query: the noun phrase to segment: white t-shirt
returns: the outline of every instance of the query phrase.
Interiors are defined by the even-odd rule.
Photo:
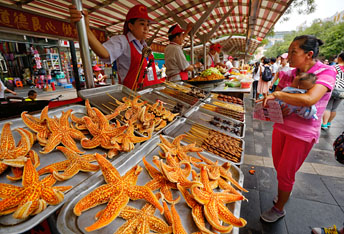
[[[276,62],[270,66],[272,74],[274,75],[275,74],[278,72],[279,68],[278,64]]]
[[[253,80],[255,81],[259,81],[260,77],[260,74],[261,66],[259,66],[257,72],[258,73],[253,74]]]
[[[206,65],[208,68],[211,67],[212,62],[214,59],[214,64],[219,63],[220,61],[219,54],[217,53],[214,54],[216,55],[212,55],[208,53],[206,59],[206,63],[207,63]]]
[[[231,69],[233,66],[231,62],[232,61],[227,61],[226,64],[227,69]]]
[[[164,54],[165,52],[165,58],[166,74],[169,80],[174,80],[172,81],[181,80],[181,78],[179,74],[182,70],[183,71],[190,66],[189,62],[187,61],[182,49],[181,45],[176,44],[174,43],[170,43],[165,49]]]
[[[0,98],[4,98],[5,96],[5,91],[7,88],[0,79]]]
[[[139,53],[140,55],[142,52],[143,47],[147,45],[144,41],[142,43],[135,38],[131,32],[126,33],[128,37],[128,41],[125,35],[117,35],[112,37],[107,41],[103,43],[103,45],[108,51],[110,55],[110,59],[101,59],[104,63],[111,64],[115,61],[116,61],[117,65],[118,73],[123,83],[123,80],[127,75],[131,62],[131,52],[130,45],[127,41],[132,42],[133,40],[135,47]]]

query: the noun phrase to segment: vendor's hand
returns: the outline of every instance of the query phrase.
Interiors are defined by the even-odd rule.
[[[70,5],[69,7],[70,17],[70,21],[72,24],[76,23],[80,21],[82,17],[82,15],[84,15],[86,27],[87,26],[88,28],[89,24],[89,19],[87,10],[85,10],[81,11],[77,10],[75,5]]]
[[[200,62],[196,63],[194,65],[195,68],[200,68],[202,65],[202,63]]]
[[[13,91],[11,92],[13,95],[17,95],[17,93]]]

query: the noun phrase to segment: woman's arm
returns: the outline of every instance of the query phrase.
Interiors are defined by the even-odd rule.
[[[275,83],[279,76],[279,72],[277,72],[274,77],[273,80],[272,80],[269,88],[271,89],[274,83]]]
[[[4,90],[14,95],[17,95],[17,93],[7,88]]]
[[[323,85],[319,84],[315,84],[314,87],[307,91],[307,93],[302,94],[288,93],[280,91],[276,91],[265,98],[266,99],[269,100],[277,98],[288,104],[290,104],[296,106],[304,106],[309,107],[315,104],[328,92],[328,88]],[[264,99],[264,105],[266,102]]]
[[[96,37],[89,27],[89,23],[88,12],[85,10],[81,12],[76,9],[76,6],[72,5],[70,6],[69,7],[70,15],[70,19],[71,23],[75,23],[79,21],[82,17],[82,13],[84,15],[85,19],[86,28],[88,39],[89,44],[92,49],[100,58],[104,59],[108,59],[110,58],[110,54],[107,50]]]

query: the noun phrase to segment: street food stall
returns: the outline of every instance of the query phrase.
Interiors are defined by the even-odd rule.
[[[1,149],[9,149],[0,153],[0,224],[2,232],[11,233],[25,232],[58,213],[56,225],[60,233],[82,233],[97,230],[103,232],[120,233],[131,224],[136,231],[147,225],[146,232],[174,233],[175,228],[184,229],[186,233],[198,232],[210,233],[215,230],[225,233],[239,233],[239,229],[248,223],[240,215],[241,202],[246,202],[245,194],[247,190],[243,186],[244,177],[240,167],[244,160],[245,138],[245,107],[241,98],[205,90],[190,82],[167,82],[136,92],[121,85],[92,88],[92,82],[87,83],[87,89],[78,92],[79,97],[85,100],[85,105],[73,105],[50,109],[46,107],[38,114],[23,112],[20,117],[0,122],[1,134]],[[194,44],[204,43],[211,39],[227,34],[245,34],[246,49],[255,37],[264,37],[288,7],[291,1],[201,1],[192,3],[183,0],[177,1],[144,2],[148,7],[151,15],[159,24],[150,26],[156,43],[167,44],[167,28],[176,21],[183,26],[190,22],[195,24],[188,43],[191,47],[191,59],[194,60]],[[106,28],[108,35],[122,31],[125,12],[136,2],[128,1],[97,1],[84,1],[83,7],[89,11],[92,26]],[[21,1],[7,0],[5,4],[19,6],[24,10],[66,19],[69,1],[48,2],[44,1]],[[84,41],[82,29],[82,25],[78,27],[80,40]],[[85,71],[86,79],[92,79],[92,71]],[[90,64],[87,57],[83,56],[84,65]],[[89,50],[83,44],[80,50]],[[210,197],[218,197],[213,202]]]

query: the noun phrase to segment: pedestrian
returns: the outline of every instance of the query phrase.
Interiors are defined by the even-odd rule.
[[[252,71],[253,76],[253,80],[254,80],[252,84],[252,94],[253,96],[252,95],[253,100],[257,100],[258,99],[258,95],[257,90],[258,84],[260,77],[260,63],[261,62],[257,61],[254,66],[253,73]]]
[[[336,69],[337,74],[336,77],[336,81],[335,88],[332,93],[331,97],[326,107],[326,109],[323,116],[321,128],[325,130],[329,127],[331,126],[331,122],[332,122],[336,115],[336,111],[341,102],[344,97],[344,52],[343,52],[338,55],[337,60],[338,64],[334,66]]]
[[[280,65],[276,74],[271,82],[269,89],[272,91],[270,92],[274,92],[280,80],[284,73],[290,70],[290,68],[288,62],[288,53],[285,53],[280,56],[279,57],[281,61],[281,65]]]
[[[333,67],[324,64],[316,59],[319,52],[319,48],[324,42],[311,35],[303,35],[294,38],[288,49],[288,59],[290,66],[296,68],[287,72],[283,77],[276,89],[276,91],[264,98],[263,102],[265,106],[269,100],[279,99],[291,105],[300,106],[310,106],[315,105],[317,110],[318,119],[305,119],[295,114],[288,115],[284,116],[284,123],[275,123],[273,127],[272,140],[272,156],[274,167],[277,172],[278,190],[278,194],[274,201],[274,205],[271,209],[264,211],[261,215],[261,219],[266,222],[275,222],[286,215],[284,207],[289,198],[291,192],[295,181],[295,175],[303,163],[314,144],[318,141],[320,133],[321,119],[327,103],[330,98],[332,90],[335,84],[335,79],[336,73]],[[316,75],[317,79],[315,85],[309,90],[303,94],[288,93],[282,92],[280,90],[291,85],[295,78],[302,72],[312,73]],[[285,113],[288,108],[281,110]]]
[[[138,85],[143,83],[143,87],[155,84],[161,82],[157,80],[151,81],[144,77],[143,77],[147,64],[147,60],[143,58],[143,64],[140,71],[139,70],[142,56],[142,51],[144,47],[148,47],[145,41],[149,34],[149,28],[150,24],[155,23],[148,15],[147,7],[140,4],[134,6],[128,11],[124,25],[123,31],[123,35],[117,35],[110,38],[109,40],[102,44],[100,43],[91,30],[89,26],[89,19],[87,11],[83,9],[82,13],[73,5],[69,7],[70,11],[70,19],[72,23],[77,23],[84,14],[89,44],[93,51],[101,58],[104,63],[111,64],[115,61],[117,65],[119,79],[119,83],[124,85],[132,89],[136,89]],[[139,81],[135,80],[138,72],[140,72]]]
[[[0,81],[0,99],[4,99],[5,97],[5,91],[6,91],[14,95],[17,95],[17,93],[9,89],[5,86],[1,80]]]
[[[264,96],[268,94],[269,90],[269,86],[271,82],[272,81],[264,81],[263,76],[263,74],[265,69],[270,69],[269,63],[270,65],[270,59],[268,58],[263,58],[262,60],[263,65],[260,66],[260,78],[259,78],[257,90],[259,95],[262,96],[260,95]],[[271,75],[272,77],[272,74]]]
[[[277,74],[280,67],[277,63],[276,60],[277,59],[273,57],[271,58],[270,59],[270,66],[273,77],[275,78]],[[272,92],[274,92],[275,88],[276,88],[277,84],[275,86],[274,81],[273,81],[271,82],[270,83],[269,90]],[[276,80],[275,81],[276,83]]]
[[[193,70],[202,66],[201,62],[190,65],[185,56],[183,52],[182,47],[185,38],[191,30],[193,26],[192,23],[188,25],[186,30],[182,29],[178,24],[176,24],[169,28],[168,33],[168,37],[170,42],[165,49],[165,56],[166,74],[169,81],[188,80],[188,72]]]

